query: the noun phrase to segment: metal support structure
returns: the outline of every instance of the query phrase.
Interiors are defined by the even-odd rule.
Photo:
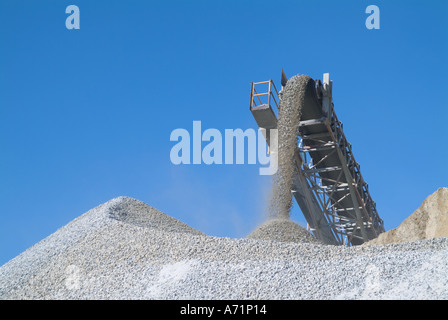
[[[292,189],[293,195],[308,223],[311,232],[324,243],[344,245],[358,245],[376,237],[384,230],[383,222],[377,212],[375,203],[371,198],[367,184],[362,177],[359,165],[355,160],[350,143],[346,139],[341,123],[336,115],[332,98],[332,83],[327,72],[323,77],[323,81],[315,80],[315,91],[306,93],[310,98],[308,103],[304,107],[299,125],[298,145],[295,158],[296,166],[296,173]],[[260,128],[270,129],[277,128],[277,119],[271,105],[271,96],[278,109],[277,101],[274,96],[278,93],[272,80],[251,84],[251,98],[250,109]],[[255,86],[268,83],[268,91],[261,94],[257,93]],[[261,103],[260,96],[268,96],[267,103]],[[282,83],[286,80],[282,72]]]

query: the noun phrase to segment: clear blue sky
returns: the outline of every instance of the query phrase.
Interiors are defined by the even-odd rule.
[[[191,130],[193,120],[201,120],[204,129],[258,128],[248,109],[250,82],[274,79],[278,85],[282,67],[289,77],[298,73],[321,79],[324,72],[329,72],[332,80],[335,107],[381,216],[387,230],[396,227],[419,206],[424,199],[438,188],[448,185],[447,154],[448,20],[448,1],[231,1],[227,0],[199,1],[31,1],[1,0],[0,8],[0,266],[88,210],[117,196],[134,197],[210,235],[244,238],[262,220],[271,178],[258,175],[259,165],[173,165],[170,160],[170,132],[178,127]],[[367,30],[365,9],[370,3],[380,7],[380,30]],[[80,8],[80,30],[67,30],[65,8],[72,3]],[[296,206],[292,217],[304,224],[300,211]]]

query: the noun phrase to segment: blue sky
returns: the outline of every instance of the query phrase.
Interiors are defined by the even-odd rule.
[[[444,1],[225,1],[221,0],[205,1],[23,1],[1,0],[0,8],[0,266],[88,210],[117,196],[134,197],[210,235],[243,238],[262,221],[270,188],[270,177],[258,175],[259,165],[173,165],[170,160],[170,133],[178,127],[192,131],[192,121],[201,120],[203,129],[257,128],[249,109],[250,82],[274,79],[279,88],[281,68],[290,77],[299,73],[322,79],[322,74],[328,71],[333,82],[333,97],[337,114],[344,124],[344,129],[387,230],[397,226],[418,207],[427,196],[447,184],[447,131],[448,109],[446,98],[448,63],[448,2]],[[370,3],[380,7],[380,30],[367,30],[365,9]],[[80,30],[67,30],[65,8],[73,3],[80,8]],[[301,224],[305,223],[296,206],[291,216]]]

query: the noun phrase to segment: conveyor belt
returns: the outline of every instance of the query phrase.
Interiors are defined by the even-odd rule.
[[[342,124],[338,119],[334,110],[331,95],[331,83],[328,78],[324,76],[324,84],[319,80],[309,82],[306,91],[306,98],[301,110],[300,129],[300,142],[297,151],[297,170],[293,190],[293,194],[314,234],[325,243],[358,245],[376,237],[379,233],[384,232],[383,222],[378,215],[375,204],[371,198],[367,184],[362,177],[359,167],[354,158],[350,145],[347,141],[342,129]],[[254,85],[253,83],[251,97],[251,111],[260,128],[277,128],[277,119],[270,104],[255,105],[253,98]]]

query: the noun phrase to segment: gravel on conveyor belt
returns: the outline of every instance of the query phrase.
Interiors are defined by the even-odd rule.
[[[448,299],[448,238],[442,238],[379,246],[345,247],[307,243],[288,242],[269,239],[221,238],[209,236],[137,200],[125,197],[119,197],[89,211],[0,267],[0,299]]]
[[[303,75],[295,75],[288,80],[279,97],[279,113],[277,125],[278,133],[278,168],[277,173],[273,176],[271,197],[269,205],[269,213],[272,218],[289,218],[292,204],[292,196],[291,191],[293,184],[293,180],[296,170],[295,165],[294,156],[298,143],[298,132],[302,108],[304,104],[308,87],[313,80],[309,76]]]

